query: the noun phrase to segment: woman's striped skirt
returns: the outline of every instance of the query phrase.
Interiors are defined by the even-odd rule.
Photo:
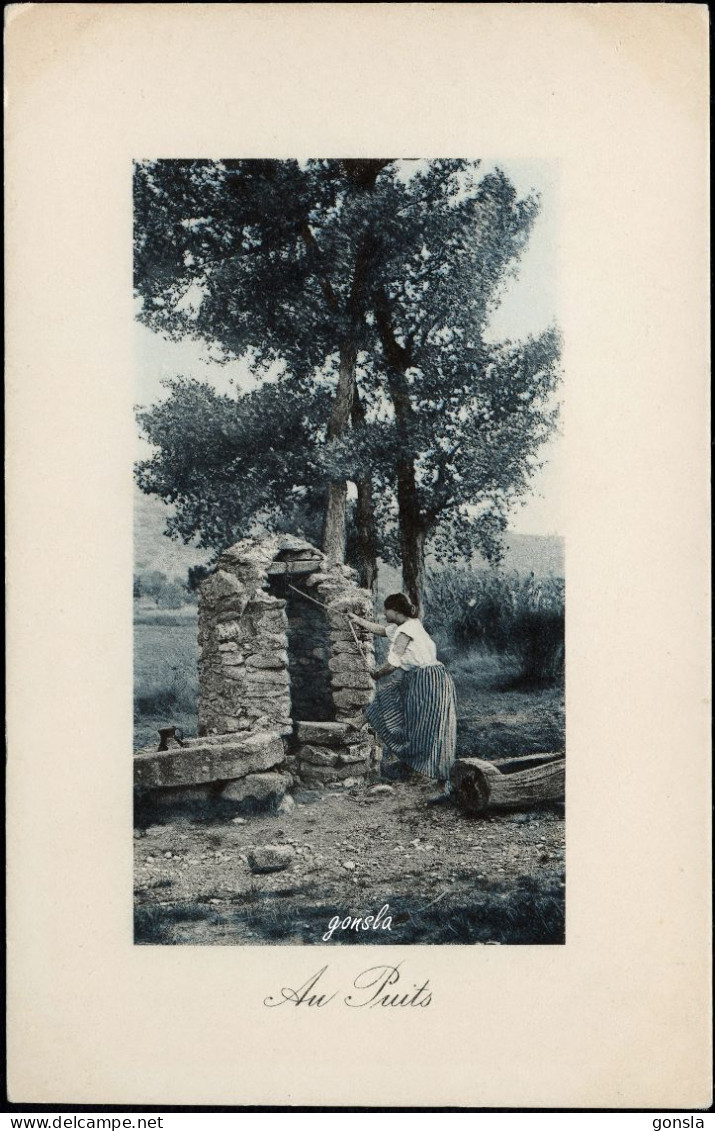
[[[366,718],[385,750],[420,774],[443,781],[447,780],[455,759],[456,741],[456,699],[453,681],[441,662],[429,666],[401,670],[378,681],[375,696],[365,710]]]

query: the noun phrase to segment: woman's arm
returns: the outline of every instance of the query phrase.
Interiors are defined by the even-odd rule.
[[[390,655],[397,658],[401,658],[409,645],[410,639],[405,633],[398,633],[390,651]],[[371,672],[373,678],[379,679],[400,669],[398,665],[393,665],[389,660],[381,668],[375,669]]]
[[[347,613],[349,619],[356,624],[366,629],[375,635],[386,636],[387,634],[385,626],[362,618],[352,613]]]

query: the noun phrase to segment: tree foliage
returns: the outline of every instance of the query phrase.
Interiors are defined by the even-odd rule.
[[[167,526],[168,533],[187,542],[193,539],[200,548],[221,549],[256,529],[281,530],[287,519],[295,523],[294,529],[305,536],[313,535],[322,502],[323,473],[318,461],[320,437],[324,436],[329,406],[329,394],[284,378],[274,384],[264,384],[255,391],[234,396],[218,393],[207,384],[181,378],[168,383],[169,399],[137,414],[145,436],[154,447],[154,454],[137,465],[137,480],[140,487],[174,505]]]
[[[252,392],[222,397],[204,385],[179,379],[170,383],[168,401],[140,413],[139,421],[157,453],[138,467],[139,486],[175,504],[172,534],[217,548],[257,526],[290,528],[314,538],[327,484],[355,480],[361,533],[375,541],[371,526],[374,510],[381,554],[401,557],[407,588],[419,597],[427,541],[443,556],[471,553],[476,546],[495,559],[510,508],[527,489],[541,446],[555,425],[551,399],[558,377],[559,338],[554,329],[524,343],[492,343],[487,336],[489,318],[516,267],[539,208],[535,196],[520,200],[508,178],[498,170],[482,176],[478,161],[441,160],[417,163],[406,176],[404,164],[388,161],[162,161],[137,165],[135,181],[135,280],[144,323],[167,336],[208,339],[224,356],[247,355],[258,372],[280,363],[281,374]]]
[[[476,547],[492,560],[499,558],[501,537],[513,501],[526,492],[540,446],[552,432],[555,416],[550,400],[558,378],[559,339],[554,329],[526,342],[493,344],[487,338],[488,322],[509,276],[514,273],[539,208],[535,197],[518,200],[513,186],[500,170],[480,178],[477,162],[441,161],[426,164],[405,182],[393,171],[382,179],[379,194],[380,219],[373,259],[371,322],[377,339],[375,353],[358,371],[362,399],[371,425],[352,441],[354,465],[371,468],[378,481],[379,526],[394,530],[392,550],[402,558],[406,587],[419,601],[427,541],[442,557],[469,556]],[[352,438],[345,437],[345,458]]]
[[[279,361],[293,378],[305,380],[325,367],[337,374],[326,438],[329,443],[349,427],[355,402],[355,362],[364,325],[367,274],[374,217],[361,201],[389,160],[298,161],[163,161],[139,164],[135,172],[135,285],[142,302],[140,318],[152,328],[177,339],[187,335],[212,341],[228,356],[246,354],[258,369]],[[324,549],[339,558],[345,553],[345,482],[343,477],[336,483],[328,481]],[[369,483],[360,483],[359,536],[367,576],[374,571]]]

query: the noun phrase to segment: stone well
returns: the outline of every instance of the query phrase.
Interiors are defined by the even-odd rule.
[[[343,565],[328,567],[320,550],[287,534],[242,540],[223,552],[213,573],[202,583],[199,596],[199,737],[172,751],[144,750],[135,761],[137,784],[153,789],[199,786],[234,800],[276,801],[296,783],[317,784],[364,778],[375,766],[380,753],[373,738],[348,724],[370,700],[374,685],[367,669],[375,664],[372,638],[357,627],[352,632],[347,612],[374,617],[372,595],[357,586],[355,570]]]

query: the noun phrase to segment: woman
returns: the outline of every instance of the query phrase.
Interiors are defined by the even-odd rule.
[[[441,792],[427,802],[433,804],[445,801],[450,795],[449,773],[455,759],[456,737],[456,702],[453,682],[443,665],[437,660],[435,644],[416,616],[416,609],[402,593],[388,596],[384,603],[386,626],[349,614],[352,621],[376,635],[387,636],[391,644],[386,663],[370,673],[378,681],[375,696],[364,712],[367,720],[385,749],[420,774],[443,784]]]

